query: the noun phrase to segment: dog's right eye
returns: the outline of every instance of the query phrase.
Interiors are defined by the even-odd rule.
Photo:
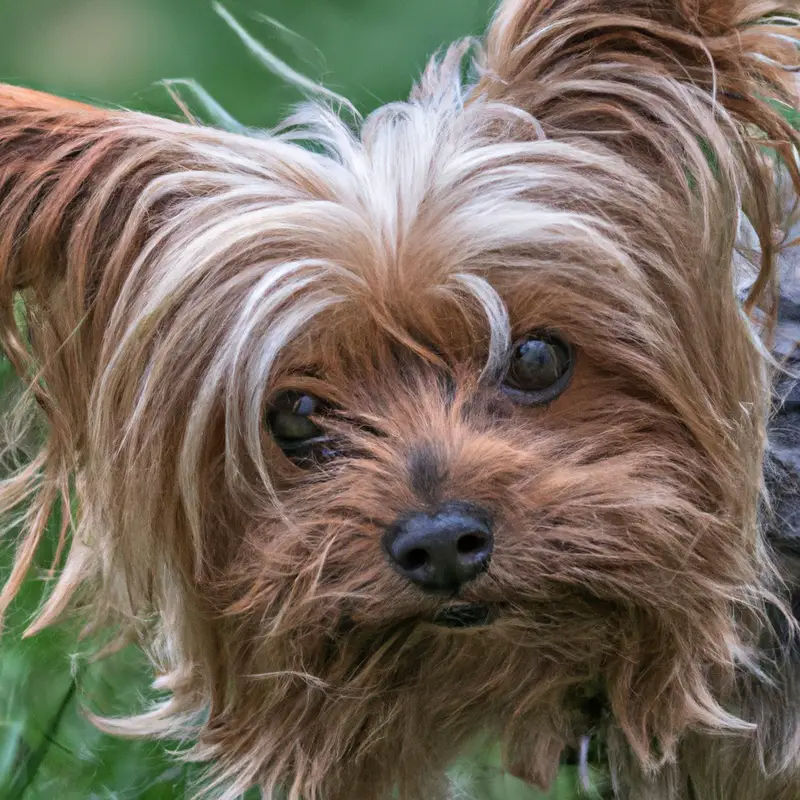
[[[513,401],[525,405],[545,405],[551,402],[565,390],[570,381],[574,368],[574,353],[572,347],[559,335],[550,331],[537,331],[525,337],[516,343],[508,366],[508,370],[502,386],[503,390]]]
[[[326,457],[329,438],[316,421],[325,411],[324,403],[311,394],[291,391],[286,391],[277,397],[268,413],[267,422],[269,429],[277,444],[290,459],[297,462],[305,462],[318,456]]]

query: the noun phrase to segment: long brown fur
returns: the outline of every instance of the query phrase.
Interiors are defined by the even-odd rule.
[[[15,568],[0,598],[3,610],[21,587],[53,506],[77,496],[77,518],[61,532],[70,553],[31,634],[76,608],[96,625],[134,631],[151,657],[165,700],[137,718],[98,722],[120,733],[191,738],[191,757],[213,761],[212,791],[229,799],[251,784],[291,800],[380,800],[395,787],[403,800],[446,797],[445,767],[478,736],[501,739],[508,768],[535,785],[552,781],[562,751],[594,725],[582,700],[590,686],[606,698],[609,748],[618,796],[627,800],[794,800],[800,797],[800,726],[791,656],[765,664],[768,608],[782,609],[782,586],[758,523],[769,387],[766,352],[775,297],[774,230],[782,225],[774,154],[798,185],[796,135],[774,101],[796,108],[798,0],[504,0],[478,52],[476,82],[460,82],[465,44],[431,63],[409,102],[379,109],[354,133],[325,108],[308,106],[273,134],[250,138],[132,113],[96,109],[13,87],[0,88],[0,341],[46,425],[46,439],[36,460],[0,485],[0,510],[19,533]],[[425,595],[390,570],[380,546],[382,531],[400,515],[455,499],[485,505],[495,517],[495,550],[489,572],[463,589],[460,599],[501,609],[492,626],[451,631],[430,623],[443,601]],[[515,406],[497,390],[511,342],[541,327],[562,331],[577,349],[576,375],[566,392],[546,409]],[[263,422],[272,397],[284,387],[314,391],[346,411],[333,421],[342,454],[318,469],[301,470],[284,458]],[[735,292],[734,249],[743,214],[759,234],[762,255],[744,311]]]

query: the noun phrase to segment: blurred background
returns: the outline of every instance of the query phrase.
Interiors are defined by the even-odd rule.
[[[0,0],[0,80],[85,100],[179,117],[180,113],[159,80],[193,78],[242,123],[249,126],[271,127],[302,97],[264,69],[213,9],[211,0]],[[78,800],[102,798],[157,800],[190,797],[202,781],[202,769],[176,764],[165,745],[122,741],[103,736],[82,717],[81,708],[88,706],[107,714],[136,710],[148,691],[149,670],[133,647],[100,662],[92,659],[91,645],[75,646],[76,630],[66,626],[25,641],[19,636],[42,594],[54,548],[41,553],[40,566],[9,615],[7,632],[0,642],[0,800]],[[226,0],[225,6],[253,36],[297,70],[351,99],[362,112],[404,96],[430,54],[456,38],[482,32],[491,11],[489,0]],[[531,800],[542,797],[501,772],[496,751],[481,747],[453,768],[458,798],[481,800]],[[577,798],[575,769],[565,768],[549,798]],[[9,540],[0,552],[0,584],[10,565]],[[0,360],[0,382],[10,383],[9,367]],[[268,22],[274,18],[294,35]]]
[[[174,113],[174,106],[157,82],[169,78],[194,78],[246,125],[271,126],[299,96],[263,70],[214,11],[211,0],[0,0],[0,79],[71,96],[161,113]],[[225,0],[225,8],[274,52],[303,73],[348,96],[362,111],[404,96],[429,55],[444,44],[462,36],[481,32],[490,14],[491,0]],[[300,36],[293,40],[263,21],[264,16],[273,18]]]

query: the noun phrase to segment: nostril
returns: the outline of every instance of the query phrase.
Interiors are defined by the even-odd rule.
[[[486,537],[471,532],[460,537],[457,542],[457,549],[460,555],[476,555],[486,551],[487,547],[487,541]]]
[[[402,567],[408,570],[415,570],[425,566],[429,563],[430,559],[429,553],[423,549],[419,548],[415,548],[406,553],[402,560]]]

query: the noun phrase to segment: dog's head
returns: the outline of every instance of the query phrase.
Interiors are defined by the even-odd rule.
[[[747,127],[757,127],[773,142],[794,140],[778,114],[752,97],[764,86],[779,92],[779,63],[794,57],[793,45],[767,25],[724,38],[733,21],[710,12],[694,20],[606,14],[603,2],[546,4],[526,1],[501,8],[479,57],[477,83],[461,84],[462,47],[430,66],[409,102],[382,108],[354,130],[324,108],[307,107],[274,134],[249,138],[138,115],[96,111],[5,88],[0,117],[2,342],[48,418],[48,441],[36,461],[0,490],[2,506],[32,505],[8,598],[25,572],[51,503],[74,483],[80,511],[67,564],[38,625],[48,624],[77,595],[104,619],[136,624],[171,696],[158,709],[116,728],[173,735],[197,725],[198,755],[216,759],[222,780],[282,787],[306,798],[373,797],[399,784],[402,797],[434,797],[438,770],[478,733],[504,738],[509,763],[528,779],[546,783],[564,746],[588,723],[579,700],[588,686],[602,686],[611,712],[637,754],[647,760],[653,739],[665,755],[688,725],[744,726],[718,705],[713,686],[747,651],[741,620],[763,603],[770,573],[756,526],[766,395],[760,347],[734,293],[733,242],[743,206],[762,235],[768,278],[772,236],[771,176]],[[17,295],[26,303],[30,340],[24,339],[13,311]]]

